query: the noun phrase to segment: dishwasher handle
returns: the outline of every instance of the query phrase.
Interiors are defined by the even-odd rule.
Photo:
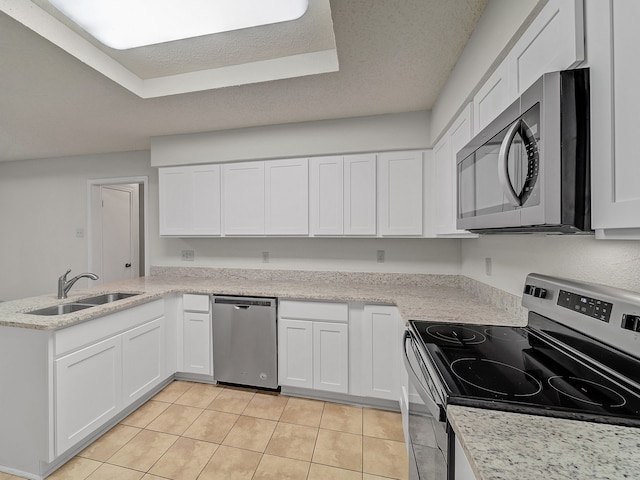
[[[248,310],[251,306],[266,307],[271,307],[275,305],[275,299],[257,298],[235,297],[213,297],[213,303],[221,305],[232,305],[235,309],[239,309]]]

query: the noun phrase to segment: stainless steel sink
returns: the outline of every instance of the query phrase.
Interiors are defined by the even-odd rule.
[[[81,310],[98,306],[139,295],[139,293],[127,293],[117,292],[115,293],[109,293],[83,299],[73,302],[26,312],[27,314],[52,316],[53,315],[61,315],[75,312]]]
[[[89,305],[74,303],[67,304],[63,304],[27,312],[25,313],[36,315],[43,315],[47,316],[60,315],[71,313],[88,308],[90,308],[94,305]]]
[[[81,304],[87,304],[92,306],[101,305],[124,299],[129,298],[133,296],[139,295],[139,293],[126,293],[118,292],[116,293],[109,293],[87,298],[78,300],[74,303]]]

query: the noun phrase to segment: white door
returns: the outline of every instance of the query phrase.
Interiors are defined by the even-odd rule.
[[[406,235],[422,235],[423,231],[423,182],[423,159],[422,152],[392,152],[378,155],[378,209],[379,231],[381,235],[401,236]]]
[[[161,317],[128,331],[122,334],[123,364],[123,372],[124,406],[129,405],[149,391],[165,378],[165,352],[164,317]]]
[[[281,318],[278,321],[278,379],[280,385],[307,388],[313,388],[313,323],[309,321],[294,320]]]
[[[344,235],[376,235],[376,154],[367,154],[365,155],[352,155],[344,157]]]
[[[224,234],[229,235],[263,235],[265,231],[265,195],[264,162],[258,161],[256,162],[244,162],[235,164],[223,165],[222,173]]]
[[[183,355],[181,371],[188,373],[193,373],[207,375],[213,375],[211,366],[212,362],[212,348],[211,317],[209,313],[183,312],[183,332],[182,336],[183,340]]]
[[[101,266],[99,275],[103,283],[129,279],[137,277],[138,265],[137,253],[138,231],[137,226],[138,222],[137,215],[134,215],[134,206],[137,194],[137,189],[126,186],[101,186],[102,213],[101,218],[101,254],[99,258]]]
[[[344,197],[343,179],[344,173],[343,156],[331,157],[318,157],[310,159],[310,218],[312,235],[343,235]]]
[[[343,323],[313,322],[313,389],[344,393],[348,393],[348,324]]]
[[[55,392],[56,453],[59,455],[98,428],[119,412],[122,407],[122,369],[121,336],[113,337],[55,360]]]
[[[309,231],[309,211],[308,207],[309,191],[308,158],[301,159],[281,160],[265,162],[265,234],[270,235],[307,235]]]
[[[363,388],[366,396],[397,401],[401,398],[400,378],[401,364],[401,337],[398,325],[400,324],[397,307],[389,306],[378,306],[366,305],[363,311],[363,343],[362,347],[363,355]]]

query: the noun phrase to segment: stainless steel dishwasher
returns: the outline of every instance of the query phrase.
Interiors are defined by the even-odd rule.
[[[225,296],[214,296],[212,301],[214,377],[216,381],[220,382],[274,389],[278,389],[277,366],[276,299],[270,298],[237,297]]]

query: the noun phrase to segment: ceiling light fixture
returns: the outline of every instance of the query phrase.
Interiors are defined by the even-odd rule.
[[[308,9],[308,0],[48,0],[52,5],[106,46],[116,49],[127,49],[200,36],[293,20],[301,17]]]

